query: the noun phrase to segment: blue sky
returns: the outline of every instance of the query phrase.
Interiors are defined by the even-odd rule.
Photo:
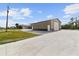
[[[71,17],[74,16],[74,17],[79,15],[79,4],[75,3],[77,4],[71,3],[1,3],[0,6],[0,26],[5,27],[6,15],[7,6],[8,4],[10,9],[9,10],[9,26],[14,26],[15,23],[24,24],[26,25],[29,24],[36,22],[43,21],[43,20],[47,20],[55,18],[59,18],[60,20],[61,22],[62,20],[62,24],[64,24],[68,22],[69,22]]]

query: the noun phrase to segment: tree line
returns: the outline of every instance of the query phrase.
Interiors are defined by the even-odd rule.
[[[21,25],[17,23],[16,22],[15,26],[8,27],[8,29],[22,29],[22,25]],[[4,27],[0,27],[0,29],[6,29]]]
[[[74,17],[70,18],[70,22],[69,22],[66,24],[61,26],[62,29],[79,29],[79,18],[78,20],[79,16],[77,17]]]

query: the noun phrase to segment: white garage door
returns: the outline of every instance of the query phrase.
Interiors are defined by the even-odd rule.
[[[59,30],[59,23],[58,22],[54,22],[54,30]]]

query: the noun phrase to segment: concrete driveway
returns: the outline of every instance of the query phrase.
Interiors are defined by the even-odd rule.
[[[51,31],[38,31],[30,29],[22,29],[21,31],[27,32],[31,32],[36,34],[41,35],[49,33]]]
[[[61,56],[59,55],[64,56],[64,55],[67,56],[71,55],[69,56],[75,55],[73,56],[77,55],[76,56],[78,55],[79,57],[79,31],[77,30],[60,30],[62,31],[48,33],[40,36],[28,39],[16,42],[2,45],[0,47],[0,55],[20,55],[18,56],[22,55],[25,56],[23,55],[28,56],[28,55],[31,56],[29,55],[36,56]]]

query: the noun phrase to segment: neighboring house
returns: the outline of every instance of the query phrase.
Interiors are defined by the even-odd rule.
[[[61,29],[61,21],[57,18],[53,19],[48,20],[35,23],[32,23],[31,25],[33,30],[43,30],[52,31],[56,31]]]
[[[22,29],[31,29],[31,26],[29,25],[21,25],[22,27]]]

